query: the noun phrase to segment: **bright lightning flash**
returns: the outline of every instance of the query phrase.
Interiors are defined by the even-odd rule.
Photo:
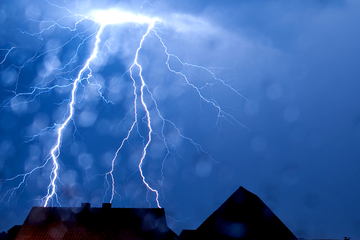
[[[48,188],[48,193],[45,198],[44,207],[48,206],[49,201],[56,193],[56,182],[58,178],[58,174],[59,164],[57,159],[60,153],[60,149],[61,141],[63,134],[65,128],[72,119],[73,119],[74,113],[75,95],[77,91],[78,85],[81,80],[81,78],[86,70],[89,69],[89,66],[92,60],[97,57],[98,51],[98,46],[100,42],[100,36],[103,30],[104,25],[101,25],[96,35],[96,39],[94,49],[91,55],[87,60],[83,68],[80,70],[78,75],[73,84],[71,93],[70,102],[68,106],[69,110],[69,114],[65,121],[60,124],[57,130],[57,139],[56,143],[51,150],[51,156],[53,163],[53,168],[51,174],[51,180],[50,184]],[[89,79],[91,76],[91,71],[86,78]]]
[[[95,11],[92,15],[94,16],[93,20],[97,22],[104,26],[107,25],[117,24],[130,23],[146,24],[150,24],[154,23],[160,19],[156,18],[150,18],[140,15],[135,15],[131,13],[122,11],[117,9],[112,9],[108,10],[103,10]]]
[[[31,36],[35,36],[42,40],[41,36],[47,29],[58,27],[74,32],[78,31],[76,25],[85,20],[93,22],[96,29],[95,33],[89,35],[81,41],[74,56],[67,62],[55,69],[61,73],[65,73],[68,66],[75,63],[74,59],[78,56],[78,49],[89,39],[96,38],[91,49],[91,54],[82,65],[75,67],[78,71],[76,77],[70,84],[41,87],[37,85],[28,92],[17,92],[17,88],[13,91],[14,96],[2,104],[2,108],[8,107],[13,100],[24,96],[30,96],[29,101],[32,101],[41,95],[57,88],[71,87],[71,92],[68,100],[67,111],[62,120],[58,121],[54,126],[45,128],[37,135],[33,136],[32,140],[50,129],[55,131],[56,140],[43,164],[24,174],[21,174],[6,180],[6,182],[21,178],[20,185],[10,190],[3,196],[2,201],[7,195],[9,200],[22,185],[26,185],[26,181],[33,172],[42,168],[50,162],[53,164],[46,196],[41,199],[44,207],[49,206],[54,199],[59,203],[57,193],[58,189],[57,185],[60,181],[59,171],[60,167],[59,157],[65,130],[71,121],[75,124],[74,116],[77,102],[77,94],[84,81],[88,82],[93,76],[92,62],[97,59],[101,51],[100,45],[104,29],[110,25],[132,24],[147,25],[146,31],[142,34],[132,62],[127,71],[132,82],[133,90],[133,104],[132,108],[134,117],[125,137],[121,141],[112,158],[110,170],[104,174],[108,187],[104,199],[109,189],[111,193],[110,202],[112,202],[116,193],[115,186],[115,163],[119,153],[123,149],[125,142],[129,141],[131,134],[138,134],[142,140],[142,151],[138,166],[138,170],[144,184],[150,192],[156,195],[155,200],[157,205],[160,209],[159,190],[149,184],[143,169],[143,165],[148,155],[149,147],[152,143],[154,136],[161,140],[167,151],[162,159],[164,167],[164,162],[171,153],[171,149],[176,147],[165,135],[164,131],[166,124],[176,130],[178,136],[191,143],[201,155],[211,156],[203,150],[201,146],[192,139],[182,134],[174,122],[163,117],[153,93],[147,84],[147,80],[143,73],[143,68],[139,61],[139,54],[147,38],[151,36],[158,40],[167,58],[164,64],[170,73],[181,77],[189,87],[194,90],[200,99],[214,108],[218,113],[218,118],[225,118],[237,124],[242,124],[220,106],[215,99],[205,97],[203,93],[204,86],[210,86],[215,83],[219,83],[242,98],[244,98],[240,93],[224,81],[216,76],[212,71],[205,67],[184,62],[177,56],[168,52],[168,48],[156,30],[154,26],[162,20],[138,15],[116,9],[94,11],[90,17],[77,15],[66,9],[70,13],[81,19],[76,22],[74,29],[60,25],[60,21],[54,21],[50,27],[34,34],[21,31]],[[207,72],[212,78],[212,83],[207,83],[202,87],[198,87],[190,81],[184,72],[173,69],[170,64],[170,58],[184,66]],[[44,53],[35,53],[35,55],[18,68],[18,77],[26,65],[39,59]],[[150,113],[150,105],[155,109],[156,117],[160,119],[159,131],[154,130],[154,122]],[[88,30],[84,30],[61,46],[46,51],[53,51],[65,46]],[[138,129],[139,124],[146,124],[147,134],[143,136]],[[6,62],[8,56],[15,47],[6,50],[6,54],[1,61],[0,65]],[[101,94],[99,90],[99,94],[106,103],[110,103]],[[96,84],[99,89],[104,87],[100,84]],[[140,111],[146,112],[142,118]],[[162,181],[164,180],[162,168]],[[52,4],[51,6],[61,8]]]

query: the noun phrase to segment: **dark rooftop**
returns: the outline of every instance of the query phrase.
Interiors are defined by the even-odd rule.
[[[82,207],[77,208],[51,207],[33,207],[16,237],[17,240],[24,239],[33,240],[44,239],[70,239],[74,240],[91,239],[103,240],[114,239],[124,239],[129,240],[134,239],[138,240],[145,239],[173,239],[178,236],[167,227],[164,209],[154,208],[111,208],[111,204],[103,204],[103,208],[91,208],[89,204],[82,204]]]
[[[33,207],[22,226],[16,226],[7,232],[7,240],[13,239],[20,240],[51,240],[55,239],[74,240],[110,240],[114,239],[125,240],[141,240],[145,239],[150,240],[170,240],[179,239],[183,240],[212,239],[222,240],[239,239],[249,240],[268,239],[298,240],[293,234],[267,206],[254,194],[241,187],[240,187],[215,211],[195,230],[184,230],[179,237],[167,226],[164,209],[160,208],[112,208],[110,203],[103,203],[102,208],[95,208],[91,207],[90,203],[84,203],[79,207]]]
[[[180,234],[180,239],[255,239],[271,239],[294,240],[298,240],[295,236],[281,221],[262,201],[259,197],[242,187],[241,187],[236,191],[214,212],[195,230],[185,230]]]

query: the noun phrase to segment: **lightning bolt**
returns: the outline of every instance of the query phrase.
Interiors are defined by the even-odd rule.
[[[17,47],[12,47],[9,49],[0,49],[0,51],[6,51],[6,53],[3,59],[0,63],[0,65],[4,63],[6,60],[11,51]]]
[[[157,23],[163,22],[158,18],[151,18],[126,12],[116,9],[94,11],[88,16],[76,14],[65,8],[48,2],[51,6],[65,10],[72,16],[78,19],[73,27],[64,26],[60,23],[67,16],[56,21],[49,19],[45,19],[50,25],[35,33],[19,30],[22,33],[43,40],[42,36],[45,32],[57,27],[75,33],[72,37],[62,45],[45,51],[41,53],[37,52],[20,66],[11,65],[1,73],[7,72],[11,67],[18,69],[17,79],[21,71],[28,65],[35,62],[50,52],[57,51],[72,43],[77,38],[81,39],[73,56],[60,67],[55,67],[44,74],[43,80],[39,82],[28,92],[18,92],[18,78],[14,90],[9,91],[15,95],[2,103],[2,109],[9,107],[16,99],[23,99],[15,104],[21,104],[33,101],[41,95],[53,91],[54,89],[71,88],[70,95],[67,101],[67,110],[62,121],[51,126],[43,129],[37,134],[33,135],[27,142],[33,141],[38,137],[54,131],[55,141],[43,163],[27,172],[5,180],[6,183],[21,178],[20,183],[15,187],[7,191],[1,201],[7,197],[8,202],[18,190],[24,185],[31,174],[51,163],[50,180],[46,194],[42,199],[42,205],[47,208],[55,198],[58,204],[58,184],[60,180],[59,172],[61,164],[59,159],[65,130],[72,121],[75,127],[75,106],[77,102],[77,94],[84,81],[97,87],[99,96],[108,104],[114,104],[102,95],[101,90],[104,86],[99,83],[94,83],[89,80],[93,77],[91,63],[98,58],[103,35],[105,27],[130,23],[141,25],[147,25],[146,31],[142,34],[132,62],[127,71],[132,82],[133,92],[133,105],[131,109],[133,115],[133,119],[112,158],[109,171],[104,174],[108,187],[105,192],[105,197],[110,190],[110,203],[113,202],[116,192],[115,167],[118,156],[123,148],[125,143],[129,141],[132,134],[136,134],[142,138],[142,145],[138,168],[142,181],[148,191],[155,195],[156,206],[160,208],[160,189],[163,185],[164,177],[164,164],[170,154],[174,154],[171,149],[176,149],[175,145],[168,140],[164,132],[167,125],[173,128],[180,137],[192,144],[201,155],[205,155],[211,159],[211,155],[204,150],[198,143],[191,138],[184,135],[174,122],[164,117],[161,112],[157,101],[147,83],[147,79],[143,75],[143,68],[139,61],[139,54],[143,47],[144,42],[151,36],[155,37],[161,46],[166,57],[164,64],[170,73],[181,77],[189,87],[195,91],[200,99],[217,110],[216,126],[220,119],[224,118],[234,123],[244,127],[239,121],[228,112],[224,110],[216,100],[205,96],[202,91],[206,88],[219,83],[246,101],[245,97],[225,81],[218,77],[208,68],[182,61],[179,57],[169,52],[167,46],[155,27]],[[166,151],[162,160],[161,171],[161,180],[158,187],[152,186],[147,179],[143,166],[149,154],[149,148],[155,136],[162,141]],[[212,82],[199,87],[190,81],[185,72],[176,70],[171,67],[170,59],[174,60],[183,66],[204,71],[211,76]],[[67,70],[70,65],[75,63],[81,47],[92,38],[96,38],[91,48],[91,55],[85,59],[85,63],[72,70]],[[155,113],[161,122],[159,130],[155,130],[150,108],[155,108]],[[89,21],[94,24],[83,31],[78,31],[78,25],[85,21]],[[59,77],[61,74],[70,73],[78,71],[75,80]],[[6,51],[0,65],[5,63],[10,53],[15,47],[8,49],[0,49],[0,51]],[[55,70],[61,72],[49,82],[44,79],[50,76],[50,72]],[[146,124],[146,134],[140,133],[139,125]],[[52,81],[66,82],[49,86]],[[90,31],[95,26],[95,32],[81,37]],[[140,111],[144,111],[143,118]]]
[[[134,121],[131,126],[126,136],[121,143],[120,147],[117,150],[113,159],[112,158],[111,170],[105,175],[110,175],[111,179],[111,194],[110,203],[112,203],[114,197],[115,191],[115,183],[113,174],[115,161],[119,152],[122,148],[125,142],[129,139],[130,135],[134,129],[135,125],[137,124],[138,112],[137,100],[138,98],[137,91],[136,82],[133,76],[133,69],[135,66],[139,68],[139,76],[141,80],[141,97],[140,95],[142,105],[145,110],[148,123],[147,125],[149,130],[148,135],[148,140],[143,149],[142,157],[141,157],[139,165],[139,169],[143,182],[147,188],[156,194],[156,202],[158,207],[160,208],[160,204],[158,199],[159,195],[158,191],[150,187],[150,185],[146,182],[144,174],[142,168],[143,162],[146,156],[147,149],[151,141],[152,129],[151,124],[151,120],[147,105],[144,100],[144,89],[146,85],[142,75],[142,68],[138,61],[138,56],[141,49],[144,41],[146,37],[154,26],[155,22],[159,19],[145,20],[142,16],[135,22],[141,23],[144,21],[149,24],[146,33],[142,37],[139,46],[136,51],[134,60],[129,70],[131,78],[133,82],[134,94]],[[135,20],[134,16],[130,15],[125,19],[116,17],[120,14],[114,12],[110,12],[109,15],[114,15],[110,17],[104,12],[105,23],[119,23],[129,19]],[[100,13],[97,17],[104,14]],[[99,22],[104,22],[103,20]]]
[[[48,206],[49,201],[56,193],[56,182],[58,178],[58,174],[59,166],[58,159],[57,159],[60,154],[61,139],[62,139],[64,129],[65,129],[69,122],[73,119],[74,113],[74,106],[76,98],[75,95],[77,91],[79,82],[80,82],[83,75],[86,70],[90,71],[86,78],[88,80],[91,76],[91,70],[89,67],[91,61],[97,57],[99,44],[101,40],[100,37],[104,27],[104,25],[100,25],[99,29],[96,35],[96,39],[94,49],[91,55],[87,60],[85,64],[81,70],[80,70],[78,75],[73,84],[70,98],[71,100],[68,106],[69,110],[68,116],[65,121],[60,124],[57,130],[57,138],[56,143],[53,147],[50,152],[53,165],[50,178],[51,180],[49,185],[47,194],[44,200],[44,207]]]

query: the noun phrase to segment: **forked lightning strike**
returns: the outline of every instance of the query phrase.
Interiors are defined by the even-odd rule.
[[[32,91],[20,93],[14,91],[14,96],[7,101],[3,103],[2,108],[7,107],[15,99],[21,96],[31,96],[30,101],[32,101],[42,94],[57,88],[71,87],[71,92],[68,101],[66,114],[63,119],[53,126],[42,129],[39,134],[33,136],[30,141],[43,134],[51,130],[55,131],[56,140],[50,151],[48,156],[41,165],[24,174],[20,174],[12,178],[6,180],[5,182],[13,181],[18,178],[22,179],[17,186],[7,191],[1,200],[2,202],[6,198],[10,201],[16,191],[22,187],[33,172],[44,167],[50,162],[52,163],[52,169],[50,175],[50,182],[47,188],[47,193],[42,199],[43,206],[46,207],[50,205],[54,199],[59,203],[57,194],[58,189],[60,164],[59,160],[64,132],[70,122],[74,122],[75,106],[77,102],[76,97],[79,86],[84,81],[88,82],[92,75],[91,63],[98,57],[100,50],[99,46],[102,40],[102,35],[106,27],[128,23],[133,23],[141,25],[147,25],[146,32],[142,34],[131,65],[128,69],[129,76],[132,81],[133,93],[133,120],[124,138],[120,141],[120,145],[115,152],[111,161],[110,170],[105,173],[105,180],[109,186],[105,192],[104,199],[110,188],[110,203],[112,203],[116,192],[114,171],[119,152],[123,149],[125,142],[127,142],[132,134],[138,134],[143,140],[141,156],[139,160],[138,169],[144,185],[146,186],[147,190],[155,194],[156,204],[160,209],[159,190],[149,184],[143,169],[143,165],[148,155],[149,148],[155,135],[161,140],[165,147],[166,152],[162,160],[162,164],[161,175],[162,179],[160,184],[161,188],[164,180],[163,171],[164,163],[171,152],[170,147],[176,148],[166,137],[164,133],[165,125],[169,125],[176,130],[178,136],[191,143],[197,150],[201,154],[211,157],[201,146],[192,139],[183,135],[175,123],[168,119],[164,118],[159,109],[156,99],[147,84],[147,80],[143,73],[143,68],[139,61],[139,54],[147,38],[151,35],[157,39],[163,48],[163,52],[167,58],[164,63],[170,73],[181,76],[184,80],[186,84],[195,90],[201,100],[212,106],[217,110],[218,114],[217,119],[225,117],[242,126],[240,122],[228,112],[224,111],[222,107],[213,99],[209,99],[202,94],[202,91],[205,86],[211,86],[215,83],[206,83],[204,87],[199,88],[189,80],[185,73],[173,69],[169,63],[170,58],[174,58],[181,65],[206,71],[212,76],[212,80],[223,85],[242,98],[245,98],[231,86],[221,79],[215,76],[213,72],[205,67],[184,62],[177,56],[168,52],[168,48],[154,27],[161,20],[157,18],[149,18],[145,16],[133,14],[113,9],[105,11],[94,11],[90,17],[75,14],[66,8],[68,12],[81,19],[76,22],[75,28],[71,28],[63,26],[57,21],[53,21],[53,25],[34,34],[21,31],[24,34],[37,37],[41,40],[43,32],[52,28],[59,27],[73,31],[77,31],[76,27],[81,21],[88,20],[96,23],[96,32],[83,39],[76,49],[75,55],[66,63],[56,69],[63,72],[70,64],[74,64],[74,60],[78,55],[79,48],[92,37],[95,36],[95,40],[91,51],[91,55],[86,59],[84,64],[77,67],[79,70],[76,79],[69,83],[64,85],[58,84],[48,87],[33,87]],[[154,131],[153,124],[148,104],[145,98],[147,93],[156,111],[157,116],[161,121],[160,132]],[[145,115],[142,121],[146,124],[147,130],[146,136],[142,136],[137,128],[141,117],[139,111],[144,111]],[[36,54],[19,68],[18,76],[23,67],[39,58],[46,53]],[[6,52],[2,60],[0,58],[0,65],[6,62],[8,56],[15,47],[11,47],[13,48],[1,50]],[[112,102],[105,99],[100,90],[103,86],[97,83],[99,95],[107,104]],[[51,49],[46,52],[54,51],[69,44],[75,37],[73,37],[63,45],[57,48]],[[50,3],[51,6],[61,9],[66,9]],[[138,71],[138,75],[135,75],[134,71]],[[110,184],[108,180],[110,177]]]
[[[73,118],[74,114],[75,95],[77,91],[78,85],[81,80],[83,75],[86,70],[89,70],[90,72],[86,78],[89,79],[91,76],[91,71],[89,68],[90,63],[93,59],[97,57],[98,51],[98,46],[101,40],[100,36],[103,30],[104,25],[100,25],[96,38],[94,49],[91,55],[87,60],[83,68],[80,70],[78,75],[73,84],[70,100],[71,100],[68,106],[69,110],[69,114],[65,121],[59,124],[57,131],[57,138],[56,143],[53,147],[50,152],[53,165],[50,178],[51,179],[50,183],[48,187],[48,192],[45,198],[44,203],[44,207],[48,206],[49,200],[56,195],[56,181],[58,180],[58,176],[59,164],[57,159],[60,154],[61,141],[63,134],[64,130],[68,124]]]

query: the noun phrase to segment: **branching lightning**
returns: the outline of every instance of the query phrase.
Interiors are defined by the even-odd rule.
[[[89,16],[78,15],[65,8],[47,2],[52,6],[60,9],[64,9],[75,18],[79,18],[73,28],[61,24],[62,19],[56,20],[47,19],[50,25],[35,33],[19,30],[23,34],[43,40],[42,34],[56,27],[77,33],[63,44],[40,53],[37,52],[20,66],[11,65],[1,71],[2,75],[12,68],[17,68],[16,87],[10,92],[14,94],[2,103],[2,110],[13,104],[21,104],[34,101],[42,95],[58,89],[71,89],[69,98],[62,101],[67,102],[67,109],[63,119],[59,119],[54,125],[42,128],[39,133],[32,136],[27,142],[33,141],[41,135],[54,133],[54,143],[43,163],[27,172],[5,180],[5,183],[20,179],[20,183],[15,187],[7,191],[2,197],[1,201],[10,200],[18,190],[26,184],[28,178],[36,171],[42,169],[51,164],[51,170],[46,194],[42,199],[42,205],[46,207],[52,204],[53,199],[58,202],[58,185],[60,181],[60,158],[63,138],[65,131],[72,122],[75,126],[75,117],[76,105],[79,101],[77,97],[84,82],[97,87],[99,97],[107,104],[114,104],[103,96],[101,90],[104,87],[102,83],[94,83],[89,80],[93,78],[93,69],[91,64],[98,58],[101,51],[100,44],[103,40],[104,28],[127,24],[147,25],[146,32],[142,33],[131,64],[127,70],[132,83],[133,104],[131,108],[133,119],[125,135],[119,142],[119,146],[113,155],[108,171],[104,175],[109,187],[105,192],[104,199],[110,190],[109,202],[113,202],[116,192],[116,183],[115,168],[119,153],[123,150],[125,143],[130,141],[131,135],[139,135],[142,140],[142,148],[138,165],[138,170],[143,183],[149,192],[155,195],[156,206],[160,208],[160,189],[163,185],[164,177],[163,170],[165,162],[171,153],[171,148],[175,149],[177,147],[169,141],[164,132],[167,124],[175,130],[179,137],[192,144],[200,154],[212,157],[198,143],[191,138],[184,135],[174,122],[164,117],[160,109],[157,101],[152,91],[147,84],[148,79],[143,74],[143,68],[139,60],[139,55],[147,39],[151,36],[156,39],[161,46],[166,57],[164,64],[169,72],[176,76],[180,76],[191,89],[195,91],[200,100],[213,107],[217,112],[217,125],[220,118],[225,118],[237,124],[242,125],[233,115],[223,109],[221,105],[214,99],[206,97],[202,91],[207,87],[211,87],[214,83],[219,83],[240,97],[246,99],[237,90],[223,80],[219,78],[208,68],[202,66],[184,62],[177,56],[168,52],[168,48],[154,26],[162,21],[158,18],[153,18],[113,9],[108,10],[95,11]],[[77,46],[74,54],[69,60],[59,66],[52,68],[45,73],[42,81],[31,87],[29,91],[19,92],[18,88],[20,72],[29,64],[36,62],[41,57],[64,48],[73,42],[77,38],[81,39]],[[149,155],[149,149],[155,136],[161,140],[166,150],[162,160],[161,175],[161,180],[157,187],[152,186],[143,167]],[[173,69],[170,63],[170,58],[184,66],[204,71],[212,77],[212,83],[208,82],[201,88],[192,83],[184,72]],[[85,60],[83,64],[78,64],[79,50],[84,44],[94,39],[91,49],[91,54]],[[7,62],[8,57],[16,47],[12,47],[8,49],[0,49],[5,53],[0,61],[0,66]],[[160,119],[159,131],[154,130],[154,123],[150,109],[150,104],[155,110],[156,117]],[[92,21],[91,27],[81,31],[77,29],[82,21]],[[78,71],[75,79],[60,77],[64,73]],[[50,82],[44,79],[51,74],[50,72],[55,70],[61,73],[56,75]],[[140,133],[139,125],[146,125],[146,134]],[[96,29],[94,33],[89,34],[85,37],[80,37],[94,27]],[[77,65],[74,69],[68,70],[69,65]],[[63,82],[55,84],[51,82]],[[147,199],[150,206],[152,203]]]
[[[48,191],[44,201],[44,207],[48,206],[49,201],[56,193],[56,182],[58,178],[58,174],[59,164],[57,159],[60,154],[60,149],[63,132],[66,127],[73,117],[74,113],[75,95],[77,91],[78,85],[81,80],[81,78],[86,70],[89,69],[90,62],[97,57],[98,51],[98,46],[101,40],[100,36],[103,30],[103,25],[100,25],[96,38],[94,49],[91,55],[87,60],[83,68],[80,70],[78,75],[73,84],[70,98],[71,100],[68,106],[69,108],[69,112],[68,116],[65,121],[60,124],[57,130],[57,138],[56,143],[53,147],[50,152],[53,165],[53,170],[52,168],[50,179],[51,179],[50,183],[48,187]],[[89,79],[91,75],[91,70],[87,77]]]
[[[15,47],[11,47],[10,49],[0,49],[0,51],[6,51],[6,53],[3,59],[0,63],[1,64],[2,64],[6,61],[7,57],[14,48],[15,50]]]

